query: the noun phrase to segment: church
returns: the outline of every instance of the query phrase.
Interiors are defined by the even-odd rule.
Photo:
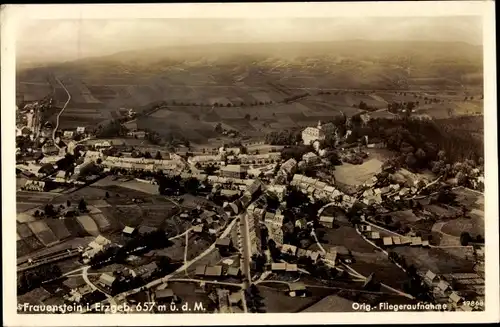
[[[311,145],[315,140],[321,141],[325,139],[327,134],[332,133],[336,135],[337,129],[335,125],[331,123],[328,123],[324,125],[321,124],[321,120],[316,127],[307,127],[302,133],[302,140],[305,145]]]

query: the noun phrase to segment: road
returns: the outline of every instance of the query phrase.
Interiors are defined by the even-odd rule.
[[[82,276],[87,285],[89,285],[92,289],[94,291],[98,290],[99,291],[105,295],[110,304],[115,305],[117,305],[116,301],[114,300],[113,296],[110,295],[106,293],[101,290],[96,286],[92,283],[88,277],[88,269],[91,267],[87,266],[82,270]]]
[[[58,127],[59,127],[60,119],[61,114],[63,113],[69,103],[71,99],[71,96],[69,92],[62,82],[56,77],[55,78],[58,82],[63,88],[66,92],[68,96],[68,98],[66,102],[61,110],[58,114],[56,118],[56,125],[54,129],[52,134],[52,138],[54,142],[54,144],[59,150],[60,148],[57,143],[56,145],[55,138],[57,137],[55,137]]]
[[[210,284],[216,284],[221,285],[238,287],[242,288],[244,287],[244,283],[232,283],[219,281],[213,280],[205,280],[189,278],[173,278],[168,281],[170,282],[192,282]]]
[[[323,285],[315,285],[305,284],[304,286],[307,288],[319,288],[336,290],[349,291],[362,293],[375,294],[389,294],[385,292],[369,291],[361,289],[350,289],[342,287],[329,286]],[[270,280],[266,281],[262,281],[261,283],[264,287],[266,283],[269,284],[275,283],[276,284],[284,284],[289,285],[293,282],[282,281],[276,280]],[[399,294],[403,296],[405,295]]]
[[[178,273],[186,270],[193,264],[207,255],[213,250],[215,249],[215,243],[214,243],[199,255],[191,260],[187,262],[173,272],[161,278],[155,280],[141,287],[121,293],[115,296],[115,298],[125,298],[130,295],[140,292],[143,289],[148,289],[169,281],[170,279]],[[238,219],[233,219],[220,236],[220,238],[226,237],[234,226]]]
[[[241,237],[243,238],[241,243],[243,255],[242,261],[243,265],[242,267],[242,271],[246,278],[246,282],[248,283],[248,287],[252,283],[251,270],[250,272],[251,252],[251,239],[250,241],[248,222],[246,218],[246,212],[240,214],[238,219],[239,221],[239,226],[241,233]]]

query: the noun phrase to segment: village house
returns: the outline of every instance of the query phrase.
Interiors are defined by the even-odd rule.
[[[151,262],[151,263],[144,265],[135,270],[136,275],[144,279],[148,279],[152,277],[153,274],[157,272],[159,268],[158,267],[156,263],[157,262]]]
[[[281,252],[284,254],[289,254],[293,256],[296,256],[297,254],[297,247],[293,245],[287,244],[283,244],[281,248]]]
[[[424,276],[423,279],[424,282],[429,286],[437,285],[438,281],[439,283],[439,278],[435,273],[430,270],[428,270]]]
[[[319,162],[320,160],[320,159],[315,153],[311,152],[304,154],[302,158],[307,164],[314,164]]]
[[[370,232],[369,234],[368,232],[368,237],[369,239],[376,240],[380,239],[380,233],[378,232]]]
[[[195,275],[200,277],[205,275],[205,270],[206,272],[207,265],[200,265],[198,266],[197,266],[195,271]]]
[[[139,139],[144,139],[146,137],[146,133],[145,131],[133,130],[135,131],[131,131],[127,132],[127,136],[133,137]]]
[[[233,313],[235,307],[238,308],[242,303],[242,293],[240,292],[233,292],[228,296],[230,306],[233,308]]]
[[[279,263],[272,263],[271,266],[271,270],[274,272],[282,272],[286,271],[286,263],[281,263],[281,262]]]
[[[27,191],[44,192],[46,189],[46,183],[43,181],[31,180],[27,180],[24,186],[23,185],[23,189]]]
[[[243,168],[239,165],[226,165],[228,166],[221,167],[220,172],[221,176],[224,177],[235,178],[239,178],[243,179],[246,173],[246,169]]]
[[[221,288],[217,289],[217,301],[215,301],[219,303],[218,313],[230,313],[232,312],[229,304],[229,297],[230,291],[225,289],[219,289]]]
[[[208,266],[205,271],[205,276],[208,277],[220,277],[222,274],[222,266],[218,265],[214,266]]]
[[[287,177],[292,175],[295,173],[297,166],[297,162],[295,159],[291,158],[286,161],[286,162],[282,164],[279,171],[278,170],[278,174],[281,174],[287,176]]]
[[[393,245],[393,241],[392,237],[388,236],[389,237],[383,237],[382,240],[382,244],[386,247],[391,246]]]
[[[324,259],[327,263],[331,265],[335,265],[337,258],[337,252],[335,248],[331,248],[329,251],[324,254],[324,256],[323,261]]]
[[[222,249],[227,250],[231,247],[231,239],[229,238],[220,238],[216,240],[216,246],[218,249]]]
[[[281,158],[281,153],[277,152],[270,152],[272,153],[258,154],[241,154],[237,157],[241,164],[248,165],[262,165],[279,162]]]
[[[223,165],[224,164],[224,160],[223,156],[219,155],[204,155],[202,156],[197,156],[189,157],[188,159],[188,163],[192,165],[198,165],[203,168],[212,165],[218,167]]]
[[[333,228],[334,224],[334,217],[330,216],[321,216],[319,220],[320,225],[321,225],[327,228]]]
[[[367,232],[371,232],[372,230],[372,226],[363,224],[359,224],[358,227],[359,231],[364,233]]]
[[[336,135],[337,131],[336,126],[330,123],[324,125],[323,126],[319,120],[317,127],[308,127],[302,131],[302,138],[304,145],[310,145],[315,141],[317,140],[322,141],[326,138],[326,135],[332,133]]]
[[[161,303],[170,303],[175,302],[179,299],[178,298],[175,294],[172,289],[168,288],[158,290],[154,293],[155,301]]]
[[[289,295],[292,297],[300,296],[301,297],[305,296],[307,291],[306,286],[301,282],[292,282],[294,283],[289,283]]]
[[[226,274],[226,275],[230,277],[234,277],[236,278],[240,276],[241,272],[240,268],[236,267],[228,267]]]
[[[302,229],[305,229],[307,226],[307,220],[304,218],[298,218],[300,219],[296,219],[295,223],[295,227]]]
[[[122,231],[122,232],[125,236],[132,237],[136,236],[137,234],[137,229],[132,227],[126,226]]]
[[[270,185],[267,189],[267,191],[277,196],[277,197],[280,202],[284,199],[286,195],[287,189],[285,185]]]
[[[101,274],[98,282],[101,286],[109,290],[113,289],[113,286],[114,288],[116,282],[116,278],[113,276],[107,273],[102,273],[104,274]]]

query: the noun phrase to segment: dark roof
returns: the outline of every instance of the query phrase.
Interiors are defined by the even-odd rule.
[[[157,230],[157,228],[148,226],[144,226],[142,225],[138,228],[138,232],[141,234],[145,234],[153,232]]]
[[[174,297],[175,295],[172,289],[166,288],[167,289],[157,290],[155,293],[156,300],[157,299],[168,298]]]
[[[204,275],[207,267],[206,265],[200,265],[202,266],[198,266],[197,265],[195,274],[198,275]]]
[[[136,270],[137,275],[143,275],[154,272],[154,271],[158,269],[156,262],[152,262],[148,264],[140,267]]]
[[[237,267],[229,267],[227,271],[227,275],[230,276],[238,276],[240,272],[240,269]]]
[[[206,268],[205,275],[208,276],[221,276],[222,274],[222,266],[210,266]]]
[[[231,242],[232,241],[228,238],[219,238],[218,240],[217,238],[216,245],[226,246],[230,246]]]

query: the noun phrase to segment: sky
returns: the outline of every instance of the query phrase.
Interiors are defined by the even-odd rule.
[[[374,18],[358,17],[326,18],[322,17],[308,18],[213,18],[209,19],[197,18],[141,19],[114,20],[102,19],[74,19],[70,20],[52,19],[28,19],[21,21],[18,26],[16,40],[16,52],[18,57],[27,60],[72,60],[112,54],[118,52],[146,48],[213,43],[262,42],[331,41],[360,39],[369,40],[461,41],[476,45],[482,45],[482,22],[480,17],[468,16],[452,17],[378,17]]]

